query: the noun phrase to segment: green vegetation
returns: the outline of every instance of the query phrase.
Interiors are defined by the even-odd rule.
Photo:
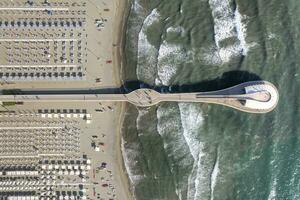
[[[2,105],[3,107],[14,106],[16,105],[16,102],[2,102]]]
[[[13,89],[11,90],[2,90],[2,94],[5,95],[11,95],[20,94],[21,92],[22,91],[17,89]]]

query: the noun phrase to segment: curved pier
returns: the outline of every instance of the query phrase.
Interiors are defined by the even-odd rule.
[[[195,102],[219,104],[231,107],[245,112],[256,113],[264,113],[269,112],[275,108],[279,99],[278,91],[274,85],[266,81],[254,81],[250,82],[246,82],[226,89],[209,92],[187,93],[174,93],[170,94],[166,93],[160,93],[151,89],[139,89],[127,94],[61,94],[51,95],[53,94],[45,95],[0,95],[0,101],[5,102],[11,101],[34,102],[61,102],[65,101],[72,102],[119,101],[121,102],[126,101],[140,107],[145,107],[154,105],[164,101],[175,102]]]

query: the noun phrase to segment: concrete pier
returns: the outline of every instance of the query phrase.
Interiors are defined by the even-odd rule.
[[[274,85],[266,81],[254,81],[250,82],[246,82],[226,89],[209,92],[185,93],[160,93],[151,89],[139,89],[127,94],[66,94],[32,95],[0,95],[0,101],[5,102],[17,101],[24,102],[86,102],[117,101],[122,102],[126,101],[140,107],[152,106],[161,102],[167,101],[168,102],[189,102],[210,103],[228,106],[245,112],[256,113],[264,113],[269,112],[275,108],[278,102],[279,96],[277,89]]]

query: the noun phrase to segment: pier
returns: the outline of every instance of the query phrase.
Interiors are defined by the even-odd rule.
[[[272,111],[277,105],[279,97],[278,91],[274,85],[266,81],[250,81],[252,82],[247,82],[222,90],[206,92],[184,93],[161,93],[151,89],[139,89],[127,94],[54,94],[32,95],[0,95],[0,101],[5,102],[99,102],[106,101],[125,102],[129,102],[139,107],[145,107],[152,106],[161,102],[186,102],[219,104],[237,109],[241,111],[253,113],[266,113]]]

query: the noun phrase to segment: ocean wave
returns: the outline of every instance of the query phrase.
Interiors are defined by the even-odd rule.
[[[275,200],[276,198],[276,188],[277,184],[276,180],[273,180],[271,187],[270,192],[268,196],[268,200]]]
[[[211,9],[214,22],[214,34],[216,49],[212,51],[207,52],[204,56],[208,64],[223,64],[228,62],[234,57],[242,55],[246,56],[250,48],[256,45],[255,43],[247,43],[246,39],[247,35],[247,24],[245,21],[247,18],[247,16],[243,15],[239,12],[239,8],[238,5],[234,11],[231,5],[229,0],[209,0],[209,4]],[[226,44],[225,40],[231,40],[232,44]]]
[[[175,180],[174,180],[176,187],[176,193],[180,199],[185,199],[186,194],[188,189],[188,185],[186,184],[188,181],[189,173],[182,174],[180,180],[176,179],[178,171],[185,171],[192,166],[193,166],[194,160],[191,154],[188,146],[182,133],[182,129],[179,114],[178,116],[179,109],[176,103],[171,105],[162,105],[158,107],[157,112],[157,117],[158,121],[157,126],[157,130],[162,138],[165,151],[169,159],[168,160],[170,168]]]
[[[161,85],[161,84],[165,85],[169,85],[169,83],[172,78],[176,73],[177,69],[176,70],[176,65],[173,65],[170,59],[172,59],[173,55],[177,53],[180,53],[180,47],[175,45],[169,45],[165,40],[161,45],[159,49],[158,59],[157,74],[158,76],[155,81],[156,85]]]
[[[217,47],[220,48],[220,42],[221,42],[226,39],[237,36],[236,35],[234,19],[234,16],[232,8],[231,8],[229,0],[209,0],[209,4],[212,11],[212,15],[214,19],[215,43],[216,42]]]
[[[209,183],[216,180],[217,171],[218,167],[218,161],[215,167],[215,172],[210,178],[210,165],[207,161],[211,156],[204,151],[206,143],[199,138],[199,132],[204,123],[204,118],[202,112],[201,107],[195,104],[183,103],[179,103],[180,113],[183,130],[183,134],[195,162],[194,161],[193,169],[190,174],[188,184],[189,188],[188,189],[188,199],[193,200],[203,199],[207,199],[210,190]]]
[[[211,184],[210,186],[211,190],[210,195],[210,199],[213,200],[214,198],[214,192],[217,181],[217,179],[219,172],[219,161],[218,150],[217,152],[217,156],[216,161],[214,165],[213,170],[211,174],[211,182],[210,180]]]
[[[179,107],[181,120],[183,131],[183,136],[184,136],[194,160],[197,160],[199,153],[199,146],[200,142],[199,135],[199,131],[203,124],[204,120],[202,113],[202,111],[199,106],[194,105],[196,104],[184,103],[178,103]]]
[[[138,40],[136,40],[137,37],[142,25],[144,20],[144,16],[147,15],[146,10],[140,5],[139,0],[134,0],[132,3],[131,9],[131,13],[134,13],[134,15],[130,15],[128,19],[128,23],[132,24],[131,25],[130,29],[127,30],[127,35],[128,39],[132,42],[134,46],[137,46],[138,44]]]
[[[180,45],[170,44],[166,41],[162,41],[159,47],[155,47],[154,45],[150,43],[146,33],[147,33],[147,29],[155,23],[158,23],[161,19],[160,15],[157,10],[158,9],[153,9],[151,13],[147,16],[139,33],[138,42],[138,58],[137,69],[136,71],[138,79],[148,83],[159,85],[169,85],[172,78],[176,74],[177,70],[177,65],[185,61],[187,56],[184,52]],[[184,31],[183,27],[169,27],[167,31]]]
[[[134,190],[134,186],[138,184],[138,183],[145,177],[139,174],[134,171],[135,165],[136,160],[139,155],[139,144],[135,144],[131,143],[130,146],[126,145],[126,143],[122,137],[121,142],[121,148],[124,161],[125,168],[127,172],[129,179],[133,187],[132,187]]]
[[[246,16],[240,14],[239,9],[237,5],[234,16],[235,22],[236,32],[237,30],[237,36],[240,42],[241,50],[242,48],[242,54],[246,56],[249,48],[249,46],[246,41],[246,33],[247,29],[246,28],[246,24],[242,22],[246,19]]]
[[[246,15],[242,15],[239,11],[239,7],[237,5],[235,12],[235,23],[237,34],[238,39],[239,39],[242,50],[242,53],[244,56],[248,54],[249,49],[257,45],[255,42],[252,42],[250,43],[246,41],[247,33],[247,22],[244,22],[247,20],[247,16]]]
[[[180,65],[191,59],[192,55],[191,52],[187,51],[181,46],[177,44],[171,44],[166,41],[163,41],[161,45],[160,45],[158,58],[157,69],[157,77],[155,81],[156,85],[164,85],[166,86],[171,84],[171,79],[175,76]]]
[[[199,150],[200,154],[199,152],[197,163],[197,168],[195,182],[195,187],[196,189],[195,193],[194,200],[203,199],[207,199],[206,196],[208,196],[209,192],[209,183],[208,174],[209,167],[205,165],[205,160],[208,155],[204,153],[204,144],[200,143]]]
[[[138,52],[137,71],[136,69],[137,76],[139,80],[142,80],[148,83],[154,83],[154,81],[156,74],[156,67],[157,63],[158,51],[156,47],[150,43],[147,37],[146,32],[149,27],[150,26],[154,23],[159,21],[160,16],[157,10],[158,9],[154,9],[146,18],[140,31],[138,37]]]
[[[185,29],[181,26],[176,26],[178,27],[171,27],[167,28],[166,32],[169,33],[177,33],[184,34],[185,33]]]
[[[268,39],[276,39],[277,37],[277,35],[273,33],[269,33],[267,36]]]
[[[134,0],[132,3],[132,5],[131,9],[138,13],[142,12],[144,10],[142,6],[140,4],[138,0]]]
[[[140,125],[142,122],[143,124],[143,116],[144,116],[148,113],[149,109],[150,108],[139,108],[138,111],[138,115],[136,121],[136,126],[137,130],[143,129],[142,128]]]
[[[204,119],[200,107],[194,104],[184,103],[179,103],[180,114],[183,131],[183,135],[192,155],[194,159],[194,166],[188,180],[188,193],[187,191],[188,199],[195,199],[195,200],[200,198],[198,191],[202,189],[201,182],[199,179],[203,174],[200,173],[204,170],[202,168],[201,159],[204,155],[204,152],[202,151],[203,145],[200,141],[199,136],[199,131],[203,123]]]
[[[176,176],[174,169],[177,171],[181,169],[187,169],[191,167],[189,172],[183,176],[181,173],[181,179],[176,181],[176,192],[179,198],[191,200],[208,199],[211,191],[210,184],[212,180],[210,179],[216,179],[217,170],[212,177],[211,172],[211,164],[210,162],[211,156],[205,152],[206,143],[199,138],[199,132],[204,123],[204,118],[200,107],[195,104],[183,103],[178,104],[166,105],[159,106],[157,110],[157,118],[158,120],[157,129],[163,140],[164,148],[170,160],[171,172]],[[215,164],[215,168],[218,169],[218,164]]]

